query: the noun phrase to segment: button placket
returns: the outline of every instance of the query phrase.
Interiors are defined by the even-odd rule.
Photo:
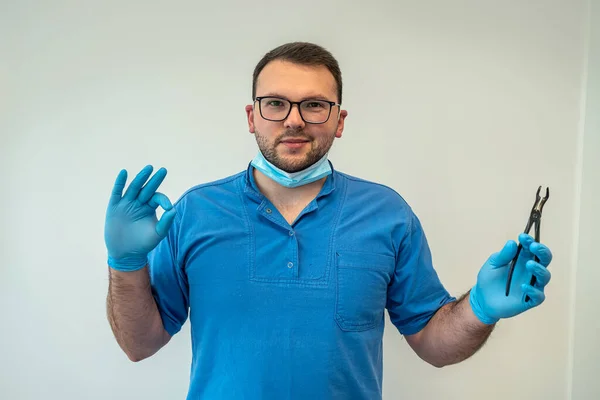
[[[277,209],[269,202],[266,199],[259,207],[259,211],[263,217],[269,220],[279,226],[283,228],[288,229],[289,225],[282,217],[277,211]]]
[[[299,274],[298,265],[298,245],[296,235],[294,230],[290,229],[288,232],[289,241],[288,250],[288,257],[289,257],[285,266],[286,269],[289,270],[291,277],[297,278]]]

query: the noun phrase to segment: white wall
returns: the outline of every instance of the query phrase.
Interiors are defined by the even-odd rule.
[[[600,192],[600,40],[600,1],[595,0],[591,3],[589,43],[584,115],[582,122],[583,141],[581,151],[582,162],[581,195],[577,258],[576,279],[573,289],[574,305],[574,316],[572,351],[572,400],[600,399],[600,382],[599,378],[600,364],[600,342],[598,338],[600,323],[598,308],[600,301],[600,293],[598,286],[600,275],[597,247],[600,237],[598,230],[600,223],[600,212],[598,208]]]
[[[170,169],[162,190],[174,200],[189,186],[240,171],[256,152],[255,140],[247,131],[243,107],[249,102],[253,66],[266,51],[288,40],[313,40],[331,49],[341,63],[345,82],[344,107],[349,111],[344,138],[335,143],[331,158],[337,169],[387,184],[402,193],[420,216],[428,234],[438,271],[449,290],[458,296],[472,286],[482,262],[523,228],[538,185],[549,185],[552,193],[543,215],[542,239],[555,253],[547,302],[540,308],[500,324],[487,345],[477,356],[459,365],[438,370],[418,360],[391,324],[385,334],[385,399],[568,399],[570,299],[575,255],[579,129],[587,15],[586,1],[397,1],[300,3],[296,2],[143,2],[139,1],[87,2],[59,0],[4,2],[0,5],[0,77],[2,192],[2,275],[0,293],[4,324],[1,335],[0,397],[8,399],[132,399],[183,398],[187,390],[190,357],[189,325],[155,356],[139,364],[129,362],[114,341],[104,314],[107,277],[103,236],[104,210],[115,175],[121,167],[134,173],[148,162]],[[580,241],[591,240],[592,228],[581,227]],[[574,342],[585,347],[586,337]],[[578,321],[583,330],[589,319]]]

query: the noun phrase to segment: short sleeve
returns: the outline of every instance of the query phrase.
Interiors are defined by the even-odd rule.
[[[148,255],[151,289],[159,310],[165,330],[172,336],[179,331],[187,319],[189,306],[188,285],[184,268],[180,264],[178,254],[179,249],[180,223],[179,215],[177,214],[167,235]]]
[[[424,327],[439,308],[448,303],[456,300],[447,291],[441,282],[432,264],[431,252],[421,224],[416,215],[409,209],[409,218],[406,229],[397,251],[397,260],[394,275],[388,289],[387,307],[391,321],[403,335],[409,335],[417,333]]]

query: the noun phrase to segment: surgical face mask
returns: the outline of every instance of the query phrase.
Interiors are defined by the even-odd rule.
[[[278,168],[265,159],[261,151],[259,149],[258,153],[251,163],[254,167],[273,180],[283,186],[291,188],[301,186],[318,180],[332,173],[330,164],[329,163],[326,154],[317,162],[304,170],[292,173],[286,172]]]

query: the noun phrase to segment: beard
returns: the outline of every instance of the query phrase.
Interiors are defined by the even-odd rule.
[[[332,146],[335,136],[335,132],[322,138],[317,141],[302,131],[297,129],[288,129],[271,143],[271,142],[257,130],[255,130],[255,135],[258,146],[265,159],[278,168],[288,173],[292,173],[301,171],[311,166],[325,156]],[[294,157],[288,157],[284,154],[278,153],[277,148],[281,141],[291,138],[307,140],[310,149],[302,158]]]

